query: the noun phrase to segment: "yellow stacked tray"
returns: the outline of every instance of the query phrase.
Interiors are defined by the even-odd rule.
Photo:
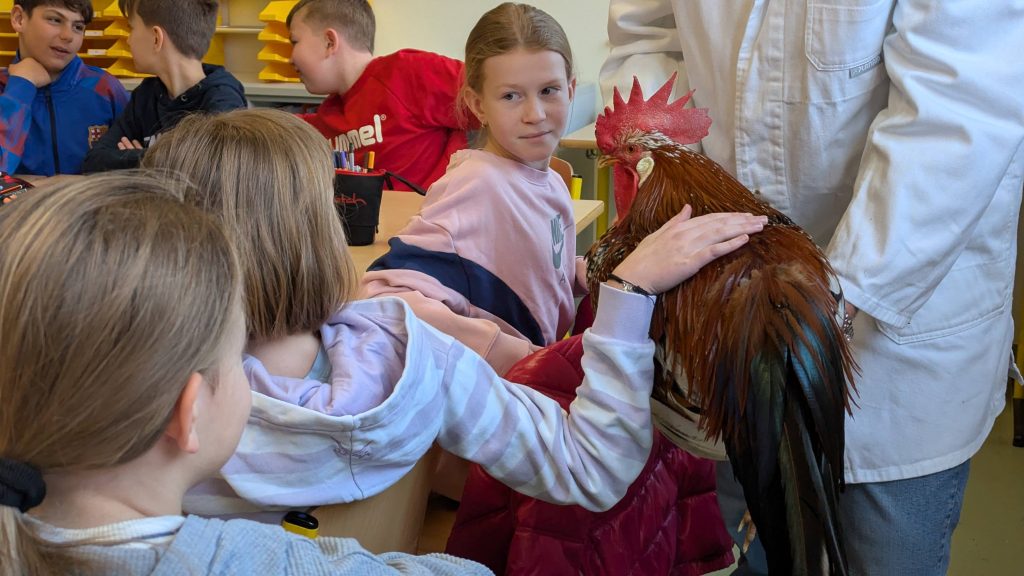
[[[224,40],[222,36],[215,35],[212,39],[207,52],[203,59],[203,63],[213,64],[223,66],[225,62]]]
[[[264,42],[264,46],[257,55],[257,60],[267,63],[258,74],[259,80],[273,82],[299,82],[298,74],[290,64],[291,46],[287,28],[285,23],[288,15],[298,0],[277,0],[269,3],[259,14],[259,20],[267,24],[258,36],[260,41]]]
[[[124,14],[121,11],[117,0],[113,0],[109,1],[105,0],[93,0],[93,5],[96,19],[101,17],[109,19],[114,18],[124,18]]]
[[[87,64],[105,69],[113,75],[121,77],[139,77],[131,66],[132,56],[127,41],[129,30],[127,20],[119,9],[117,0],[93,0],[94,16],[93,20],[87,27],[79,55]],[[133,69],[130,75],[116,73],[126,68]]]
[[[274,62],[278,63],[289,64],[290,58],[290,46],[275,42],[273,43],[267,43],[262,50],[258,53],[257,58],[263,62]]]
[[[268,2],[264,0],[221,0],[217,31],[203,60],[208,63],[226,65],[237,76],[254,79],[261,67],[265,67],[267,78],[276,81],[298,81],[297,75],[287,63],[290,52],[290,43],[285,22],[288,12],[296,2]],[[136,71],[126,40],[130,33],[127,19],[122,13],[116,0],[92,0],[94,11],[94,21],[88,25],[79,54],[87,64],[103,68],[122,79],[146,76]],[[9,65],[18,49],[18,38],[11,26],[9,16],[14,0],[0,0],[0,68]],[[262,61],[256,56],[270,40],[279,43],[262,55],[267,59]],[[259,17],[265,13],[268,20],[262,23]]]
[[[13,0],[0,0],[0,67],[5,67],[9,65],[17,51],[18,47],[18,36],[11,26],[9,15],[11,8],[13,4]]]
[[[297,83],[301,81],[293,67],[289,64],[271,63],[267,63],[259,73],[259,80],[266,82],[280,82]]]
[[[111,38],[127,38],[130,33],[130,29],[127,23],[127,19],[121,18],[116,18],[115,20],[102,30],[102,35]]]
[[[265,27],[261,31],[258,36],[258,40],[265,42],[290,43],[290,33],[287,26],[284,22],[271,21],[266,23]]]
[[[275,0],[268,3],[264,9],[259,13],[259,19],[264,22],[276,22],[285,23],[288,15],[291,10],[299,0]]]
[[[105,69],[111,74],[119,78],[144,78],[150,76],[150,75],[137,72],[134,68],[134,61],[130,58],[120,58],[113,61],[115,62]]]

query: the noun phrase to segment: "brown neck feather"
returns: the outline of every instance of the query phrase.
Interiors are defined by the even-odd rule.
[[[661,146],[652,151],[655,167],[638,192],[631,208],[623,222],[633,233],[643,237],[656,230],[688,204],[693,208],[693,216],[719,212],[744,212],[767,215],[774,224],[792,225],[787,217],[758,199],[753,193],[716,163],[704,156],[679,146]]]

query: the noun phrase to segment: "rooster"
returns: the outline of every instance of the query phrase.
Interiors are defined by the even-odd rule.
[[[763,543],[771,574],[846,574],[846,565],[837,513],[837,496],[843,485],[844,418],[850,407],[855,366],[841,327],[842,297],[830,265],[810,237],[780,212],[767,205],[714,161],[685,147],[706,137],[711,121],[705,109],[683,108],[693,93],[669,103],[675,75],[647,101],[635,77],[628,102],[615,90],[613,102],[597,120],[596,134],[603,161],[614,166],[616,223],[587,254],[590,289],[596,300],[597,287],[641,241],[689,204],[695,216],[718,212],[746,212],[768,216],[768,224],[743,247],[710,263],[686,282],[658,297],[651,329],[661,367],[655,384],[654,399],[678,412],[691,411],[707,439],[720,439],[744,491],[749,511]]]

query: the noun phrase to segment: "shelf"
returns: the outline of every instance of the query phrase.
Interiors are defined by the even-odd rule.
[[[264,62],[273,62],[290,65],[290,57],[291,47],[287,45],[268,43],[257,55],[257,59]],[[288,52],[284,55],[282,52]],[[294,75],[294,70],[291,74]]]
[[[290,10],[297,4],[297,0],[276,0],[268,3],[264,9],[259,14],[259,19],[264,22],[277,22],[284,23]]]
[[[290,57],[292,49],[288,30],[285,22],[291,9],[297,4],[297,0],[278,0],[269,2],[259,14],[259,20],[266,24],[257,39],[265,43],[257,55],[257,60],[267,63],[259,73],[258,78],[264,81],[287,83],[296,83],[300,82],[297,72],[290,64]]]
[[[263,28],[256,26],[218,26],[215,31],[216,34],[243,34],[247,35],[254,34],[260,34]]]
[[[133,87],[138,85],[142,78],[149,76],[135,71],[132,59],[118,59],[106,69],[112,74],[118,76],[122,83],[126,84],[127,89],[127,82],[134,82]],[[135,78],[140,80],[128,80],[125,78]]]
[[[243,85],[246,97],[253,103],[280,103],[284,102],[309,104],[322,102],[325,96],[310,94],[301,82],[271,82],[261,81],[256,74],[234,74]],[[122,78],[121,81],[127,90],[132,90],[138,86],[142,79],[135,78]]]
[[[291,48],[289,33],[284,21],[297,0],[221,0],[215,34],[204,62],[223,65],[242,82],[249,100],[261,104],[278,104],[283,103],[316,104],[323,100],[323,96],[309,94],[301,83],[296,71],[289,63]],[[146,76],[136,72],[126,41],[130,31],[126,19],[119,9],[117,0],[92,0],[95,14],[94,21],[87,27],[85,40],[79,54],[88,64],[104,68],[119,79],[130,91]],[[17,50],[17,36],[7,23],[10,17],[0,14],[0,66],[8,65]],[[0,12],[8,15],[14,0],[0,0]]]
[[[124,18],[124,14],[120,10],[117,0],[113,0],[109,5],[102,9],[96,8],[96,1],[93,2],[94,8],[94,18],[101,18],[105,19],[116,18]]]
[[[129,37],[130,31],[125,20],[114,20],[111,24],[102,30],[102,36],[114,38],[115,37]]]
[[[288,29],[283,23],[275,22],[269,22],[260,32],[258,36],[258,40],[265,42],[277,42],[290,44],[290,34]]]

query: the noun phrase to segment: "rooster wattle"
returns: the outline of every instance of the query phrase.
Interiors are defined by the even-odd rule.
[[[616,90],[613,104],[597,120],[597,141],[605,162],[614,165],[617,222],[588,252],[588,279],[596,299],[597,285],[647,236],[689,204],[695,216],[717,212],[747,212],[769,216],[769,224],[742,248],[711,263],[686,282],[658,297],[651,331],[663,368],[655,385],[654,401],[679,412],[689,411],[708,438],[721,439],[741,485],[773,574],[846,574],[836,500],[843,484],[844,423],[856,368],[841,328],[842,297],[830,265],[810,237],[780,212],[767,205],[714,161],[683,146],[706,137],[711,121],[705,109],[683,108],[691,95],[669,103],[674,76],[647,101],[635,79],[628,102]]]

